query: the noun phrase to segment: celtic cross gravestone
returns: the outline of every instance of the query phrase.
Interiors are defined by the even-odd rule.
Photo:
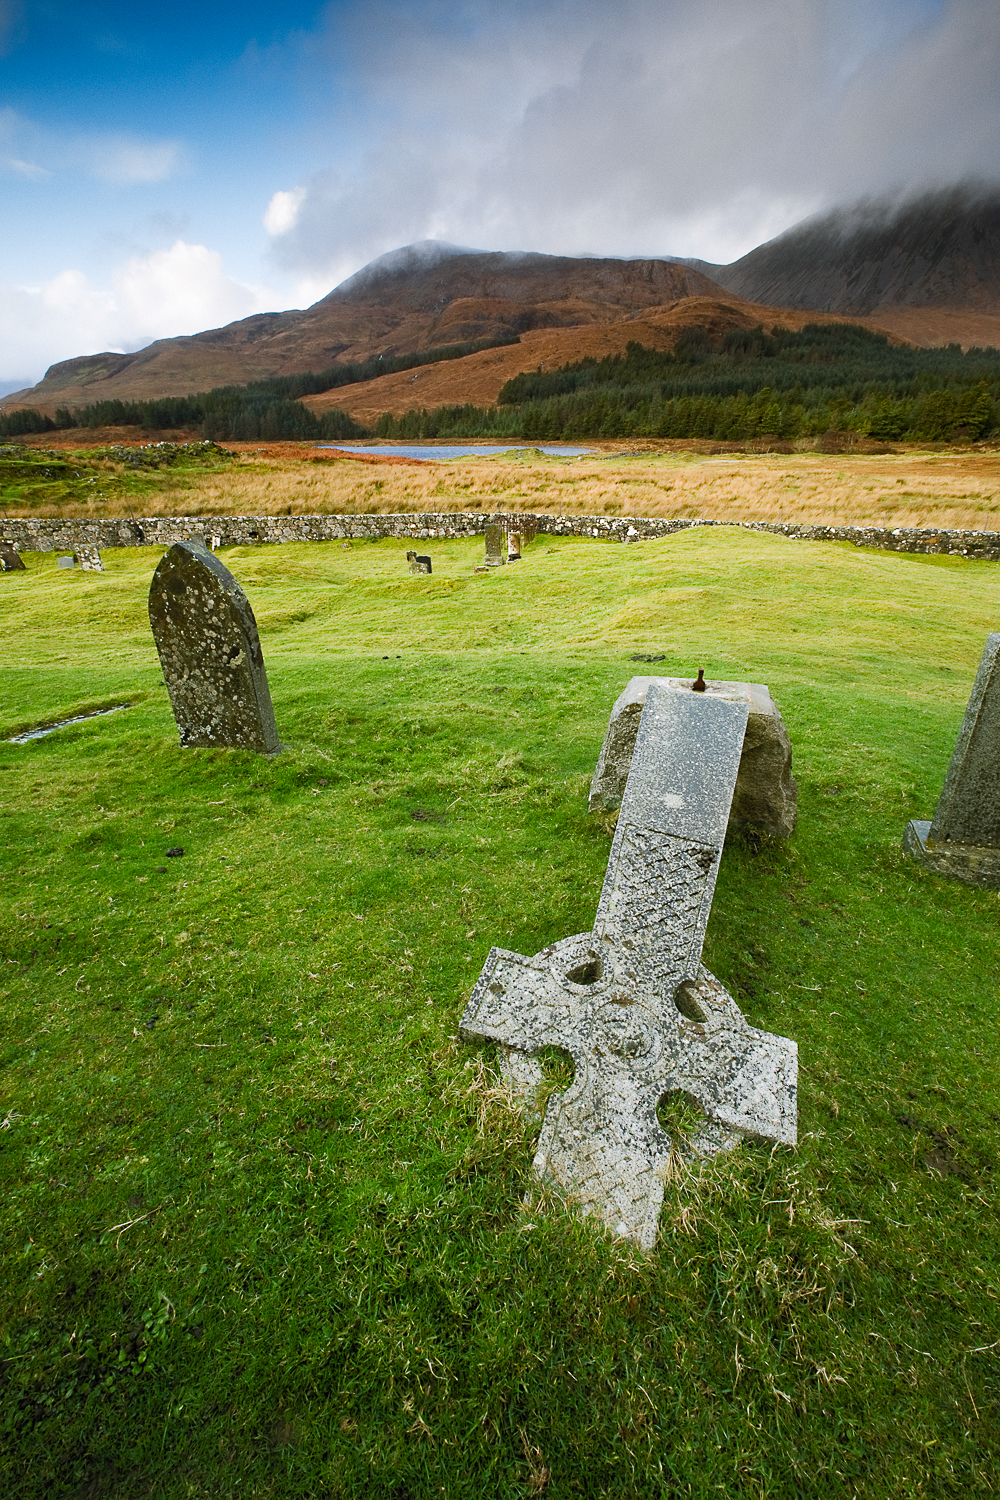
[[[255,618],[247,597],[229,570],[200,540],[192,539],[175,543],[164,556],[153,574],[149,597],[149,616],[164,676],[183,746],[242,748],[269,755],[279,753],[280,747]]]
[[[537,1053],[551,1045],[570,1052],[575,1070],[572,1085],[548,1099],[534,1167],[581,1209],[648,1250],[654,1242],[669,1164],[683,1148],[659,1124],[658,1107],[665,1097],[680,1094],[700,1108],[706,1121],[689,1150],[707,1156],[749,1135],[789,1144],[796,1140],[797,1049],[794,1042],[751,1028],[726,990],[701,964],[701,956],[750,706],[651,684],[647,695],[593,931],[563,939],[531,958],[493,947],[461,1021],[462,1036],[498,1042],[507,1080],[528,1097],[543,1076]]]

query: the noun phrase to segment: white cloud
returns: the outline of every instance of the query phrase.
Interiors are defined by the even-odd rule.
[[[296,226],[300,207],[307,194],[305,187],[297,187],[292,190],[279,190],[274,193],[263,216],[263,224],[267,233],[273,237],[288,233]]]
[[[183,152],[177,141],[148,141],[125,135],[82,137],[77,144],[77,150],[84,158],[93,176],[111,182],[125,185],[160,182],[174,175],[181,164]]]
[[[1000,164],[1000,6],[989,0],[808,0],[697,0],[505,0],[441,0],[418,9],[401,0],[367,0],[366,5],[329,8],[328,56],[354,88],[328,166],[292,194],[276,193],[268,210],[274,262],[291,274],[330,281],[396,245],[433,237],[491,247],[630,255],[686,254],[730,260],[811,212],[857,196],[975,176],[996,177]]]
[[[142,347],[155,339],[200,332],[274,307],[277,299],[264,287],[242,283],[226,273],[220,254],[206,247],[178,240],[170,248],[131,258],[115,269],[110,287],[97,286],[78,270],[66,269],[39,287],[0,287],[0,320],[2,359],[0,385],[10,387],[12,378],[29,369],[37,380],[49,364],[79,355]]]
[[[0,168],[37,181],[49,180],[64,167],[83,171],[94,178],[120,185],[148,184],[163,181],[183,170],[186,158],[185,148],[180,141],[141,137],[130,133],[70,133],[38,124],[9,107],[0,109]]]
[[[19,176],[36,181],[46,180],[52,176],[51,171],[31,162],[27,162],[15,157],[0,157],[0,167]]]

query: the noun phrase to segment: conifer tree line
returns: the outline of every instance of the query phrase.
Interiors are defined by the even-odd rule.
[[[1000,351],[991,347],[962,350],[956,343],[936,350],[891,344],[887,336],[852,323],[809,324],[800,330],[733,330],[716,340],[704,329],[688,330],[669,353],[630,343],[623,355],[584,359],[553,371],[522,372],[504,385],[494,408],[460,404],[380,416],[372,432],[339,410],[316,416],[297,398],[519,340],[492,340],[220,388],[202,394],[143,402],[102,401],[72,412],[61,408],[52,419],[28,408],[0,417],[0,438],[61,429],[136,426],[149,430],[187,429],[216,441],[301,439],[334,441],[371,436],[402,440],[485,437],[536,441],[634,437],[733,440],[808,438],[833,430],[883,441],[977,440],[1000,432]]]
[[[379,417],[374,433],[387,438],[480,437],[555,440],[634,437],[745,440],[763,437],[790,439],[820,435],[832,430],[886,441],[980,439],[1000,430],[1000,352],[994,348],[963,350],[956,344],[938,350],[892,345],[887,337],[854,324],[811,324],[798,331],[732,330],[716,343],[704,329],[687,332],[670,353],[630,343],[624,355],[585,359],[550,372],[526,372],[505,383],[495,408],[452,406]]]
[[[73,410],[58,408],[53,419],[27,407],[0,416],[0,438],[62,430],[128,426],[151,431],[188,430],[214,441],[272,441],[284,439],[331,440],[369,436],[369,430],[341,411],[331,411],[316,417],[298,398],[431,364],[456,359],[481,350],[519,342],[516,336],[462,343],[399,356],[380,356],[364,362],[332,366],[320,372],[273,377],[243,385],[219,387],[204,393],[142,401],[101,400]]]

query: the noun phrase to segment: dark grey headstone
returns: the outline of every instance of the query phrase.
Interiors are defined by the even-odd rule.
[[[0,571],[8,571],[25,570],[25,565],[14,544],[9,542],[0,542]]]
[[[183,746],[213,746],[247,749],[270,755],[281,751],[255,618],[248,599],[229,570],[198,540],[185,540],[172,545],[154,572],[149,598],[149,617]]]
[[[485,563],[486,567],[497,567],[502,566],[505,560],[503,551],[504,533],[503,529],[499,524],[490,523],[485,528],[485,546],[486,550]]]
[[[937,808],[930,824],[915,819],[908,827],[903,842],[909,853],[938,873],[949,874],[967,883],[991,887],[1000,886],[1000,633],[989,634]]]

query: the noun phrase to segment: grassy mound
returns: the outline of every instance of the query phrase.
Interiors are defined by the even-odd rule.
[[[3,1492],[20,1496],[634,1496],[929,1496],[994,1492],[998,1467],[998,897],[924,874],[899,851],[906,819],[932,813],[995,604],[995,567],[725,531],[626,546],[539,538],[516,568],[475,576],[482,541],[433,545],[433,577],[407,575],[404,542],[231,550],[223,555],[255,605],[285,752],[276,760],[179,747],[145,614],[152,550],[108,552],[105,575],[68,573],[40,554],[0,581],[5,735],[99,705],[132,705],[25,745],[0,744],[3,784],[0,1459]],[[610,845],[610,826],[586,816],[586,789],[613,700],[632,672],[694,673],[769,682],[795,743],[801,826],[788,846],[733,837],[724,855],[705,958],[755,1024],[799,1041],[800,1147],[781,1151],[751,1144],[669,1185],[657,1250],[646,1260],[565,1211],[531,1176],[531,1126],[508,1108],[486,1054],[456,1043],[457,1020],[491,943],[528,953],[591,924]]]

